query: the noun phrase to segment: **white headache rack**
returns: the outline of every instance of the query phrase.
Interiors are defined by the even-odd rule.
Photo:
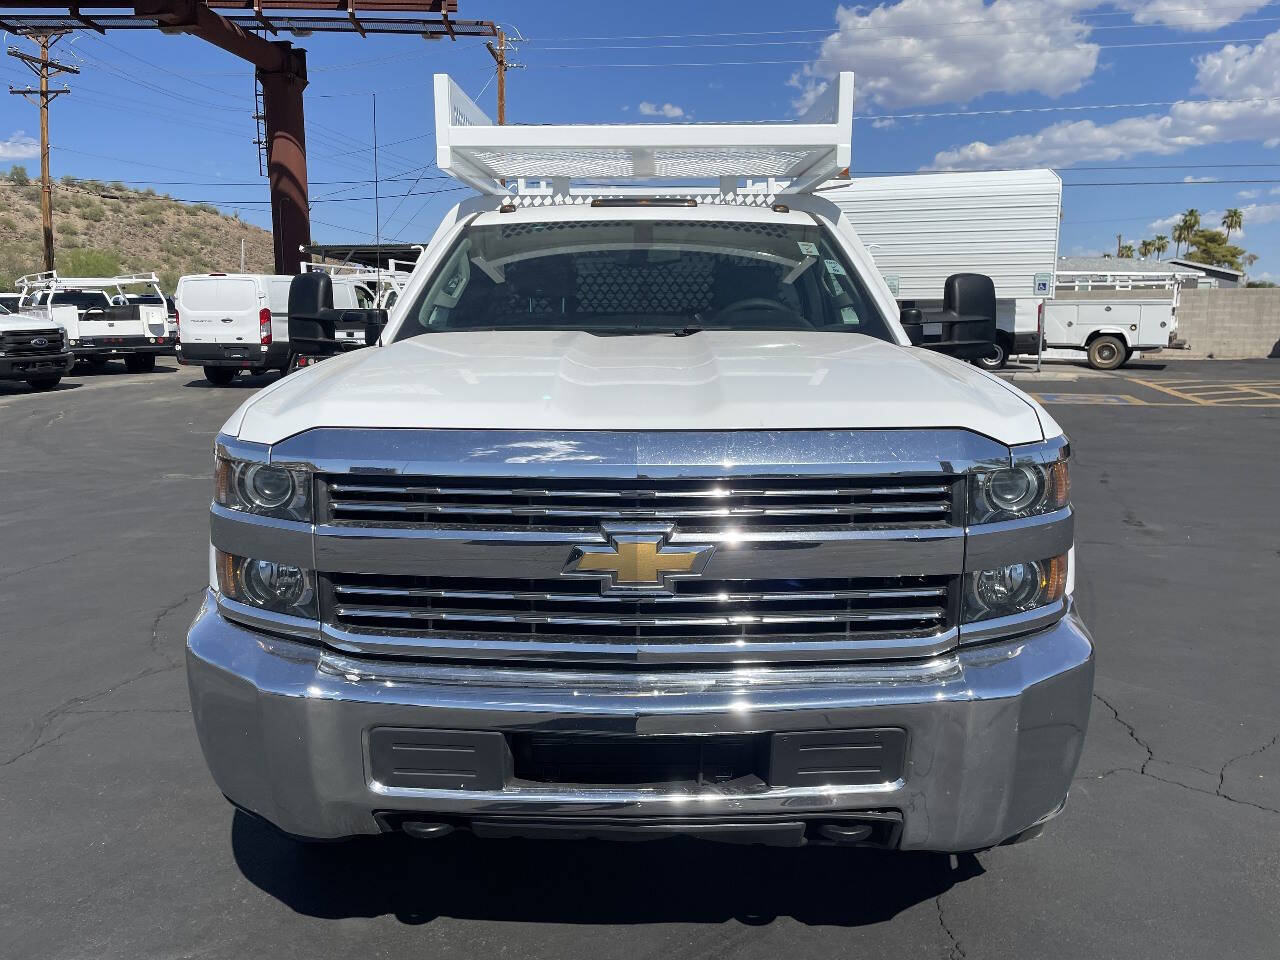
[[[555,193],[567,197],[572,181],[620,184],[641,181],[719,181],[722,192],[734,192],[739,178],[774,178],[791,180],[784,193],[805,193],[850,166],[855,75],[845,71],[805,113],[794,121],[773,123],[710,123],[586,125],[496,125],[446,74],[435,75],[437,167],[486,195],[507,196],[517,180],[547,180]]]

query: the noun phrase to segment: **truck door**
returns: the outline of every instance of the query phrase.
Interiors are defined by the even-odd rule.
[[[1077,303],[1049,300],[1044,302],[1044,323],[1046,346],[1051,347],[1064,347],[1083,346],[1083,341],[1077,332],[1081,305]]]
[[[184,343],[218,344],[237,347],[258,347],[260,343],[260,311],[262,303],[257,284],[248,277],[189,277],[183,279],[179,292],[179,307],[181,338]]]

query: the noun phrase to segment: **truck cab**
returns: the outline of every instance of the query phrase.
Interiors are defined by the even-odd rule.
[[[648,838],[677,835],[785,846],[819,844],[962,852],[1033,837],[1063,809],[1087,728],[1093,678],[1093,644],[1075,606],[1069,442],[1051,415],[1018,389],[947,353],[946,342],[912,345],[892,293],[846,217],[812,189],[849,164],[854,85],[845,73],[804,118],[783,124],[498,127],[446,77],[436,77],[437,165],[478,191],[447,214],[370,348],[342,352],[333,333],[328,278],[299,278],[290,339],[332,347],[333,358],[273,383],[244,402],[216,437],[207,594],[186,641],[193,716],[214,781],[232,803],[295,837],[321,840],[400,831],[425,840],[465,829],[485,837]],[[947,285],[948,310],[961,318],[995,313],[991,280],[968,276]],[[738,189],[748,176],[787,177],[787,191],[761,197]],[[515,186],[543,175],[551,201]],[[655,175],[694,181],[653,186]]]
[[[53,325],[43,318],[30,316],[22,313],[13,313],[0,305],[0,380],[23,380],[34,390],[42,391],[53,389],[74,365],[74,358],[68,346],[66,332],[61,326]]]
[[[55,270],[21,277],[17,282],[23,291],[22,310],[66,329],[70,347],[76,359],[99,369],[112,359],[122,359],[129,373],[149,372],[154,369],[157,356],[174,354],[175,338],[158,277],[154,273],[103,277],[62,277]],[[127,290],[145,288],[154,300],[130,302]]]

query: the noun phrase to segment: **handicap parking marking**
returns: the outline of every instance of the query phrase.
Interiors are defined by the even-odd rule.
[[[1150,404],[1140,398],[1129,395],[1119,394],[1059,393],[1051,393],[1035,392],[1030,394],[1041,403],[1074,404],[1092,404],[1137,405],[1146,406]]]

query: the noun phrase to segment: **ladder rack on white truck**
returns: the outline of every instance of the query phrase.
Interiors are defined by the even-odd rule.
[[[22,293],[22,309],[25,314],[46,319],[66,329],[70,348],[75,357],[98,367],[115,358],[123,359],[129,372],[146,372],[154,369],[156,355],[174,355],[177,336],[158,277],[154,272],[102,277],[69,277],[60,275],[55,269],[19,277],[17,284]],[[129,303],[125,288],[145,286],[156,296],[157,303]]]
[[[850,165],[854,90],[854,74],[845,71],[798,121],[777,123],[562,125],[496,125],[446,74],[435,75],[437,167],[486,195],[516,198],[510,185],[519,180],[545,179],[561,202],[588,202],[590,198],[570,197],[571,181],[591,181],[612,184],[674,180],[719,181],[720,193],[734,193],[740,178],[788,178],[784,193],[806,193]]]

